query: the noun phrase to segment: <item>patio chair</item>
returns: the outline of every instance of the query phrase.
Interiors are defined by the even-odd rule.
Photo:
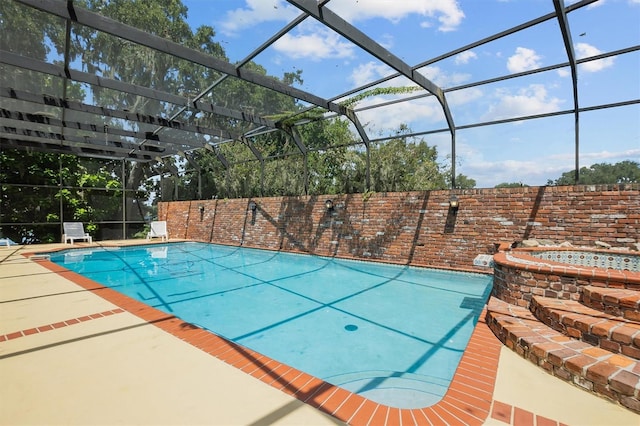
[[[147,240],[154,238],[161,238],[162,241],[169,239],[167,229],[167,225],[166,221],[152,221],[150,224],[150,230],[147,235]]]
[[[63,225],[64,232],[63,237],[63,241],[65,244],[69,242],[73,244],[75,240],[84,240],[92,244],[92,238],[89,234],[84,231],[83,222],[64,222]]]

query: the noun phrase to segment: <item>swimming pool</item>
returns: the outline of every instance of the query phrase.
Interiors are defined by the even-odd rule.
[[[51,254],[50,260],[106,286],[300,370],[377,402],[399,408],[422,408],[438,402],[446,391],[491,289],[492,276],[427,269],[198,243],[171,243],[123,248],[73,249]]]

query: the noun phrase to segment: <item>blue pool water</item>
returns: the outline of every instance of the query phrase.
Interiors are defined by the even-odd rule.
[[[73,249],[51,254],[52,261],[122,293],[319,378],[380,403],[401,408],[419,408],[434,404],[444,396],[491,289],[492,276],[436,270],[189,242],[119,248]]]

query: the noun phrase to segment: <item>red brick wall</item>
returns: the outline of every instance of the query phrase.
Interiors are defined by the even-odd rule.
[[[255,214],[248,209],[249,199],[209,200],[159,203],[159,220],[167,220],[170,237],[226,244],[377,260],[398,263],[473,270],[473,259],[479,254],[494,254],[496,243],[518,241],[531,238],[570,242],[577,246],[592,246],[598,239],[620,248],[640,241],[640,184],[614,186],[600,185],[456,190],[461,205],[457,211],[450,209],[448,203],[451,191],[392,193],[376,193],[367,198],[360,194],[321,196],[255,198],[258,207]],[[336,208],[328,213],[324,206],[325,199],[332,199]],[[204,206],[202,214],[198,206]]]

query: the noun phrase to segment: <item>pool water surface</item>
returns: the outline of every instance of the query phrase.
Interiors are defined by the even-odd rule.
[[[51,254],[51,261],[146,304],[173,315],[290,366],[379,403],[400,408],[419,408],[433,405],[444,396],[491,289],[492,277],[487,275],[428,269],[208,244],[187,242],[116,248],[71,249]]]

